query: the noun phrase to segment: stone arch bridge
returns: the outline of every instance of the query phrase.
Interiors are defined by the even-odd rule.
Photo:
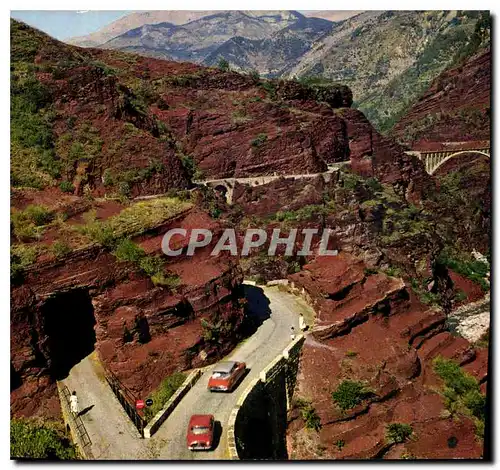
[[[490,142],[472,142],[470,143],[444,143],[434,150],[429,149],[423,150],[414,150],[406,152],[407,154],[416,156],[424,163],[425,169],[428,174],[432,175],[436,172],[438,168],[451,159],[466,154],[475,154],[490,157]]]
[[[328,170],[323,173],[302,174],[286,175],[273,175],[236,178],[232,177],[219,179],[194,181],[195,184],[208,186],[224,194],[228,203],[232,203],[235,184],[236,182],[253,187],[267,184],[280,178],[293,179],[303,179],[314,178],[321,174],[326,181],[329,181],[332,172],[336,171],[343,166],[347,166],[350,165],[350,161],[328,164]]]

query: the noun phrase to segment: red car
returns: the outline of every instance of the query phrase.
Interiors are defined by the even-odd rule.
[[[211,450],[213,445],[214,429],[214,415],[192,415],[188,425],[187,436],[187,445],[190,450]]]
[[[232,391],[245,374],[246,370],[246,364],[242,362],[230,361],[226,361],[218,364],[214,369],[208,383],[208,389],[211,391],[223,391],[228,392]]]

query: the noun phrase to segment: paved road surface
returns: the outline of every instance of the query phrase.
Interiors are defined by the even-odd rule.
[[[298,298],[287,293],[280,292],[277,287],[257,287],[246,286],[248,300],[255,315],[260,315],[264,320],[254,335],[241,344],[227,359],[245,361],[250,371],[235,391],[229,394],[221,393],[212,393],[207,390],[207,383],[213,367],[209,368],[185,397],[151,440],[160,439],[164,442],[164,446],[160,452],[159,459],[169,459],[196,460],[201,459],[226,459],[226,436],[225,429],[231,411],[241,394],[252,380],[258,376],[261,370],[279,355],[291,340],[290,333],[291,324],[298,331],[298,314],[310,308]],[[215,451],[205,452],[192,452],[187,449],[185,440],[187,425],[191,414],[212,413],[222,426],[221,439]],[[266,296],[259,295],[259,291],[264,292]]]
[[[71,391],[76,390],[79,401],[79,407],[81,411],[81,418],[86,428],[92,442],[91,450],[95,459],[142,459],[155,457],[150,451],[150,445],[140,437],[139,433],[123,409],[105,380],[102,369],[94,352],[72,368],[68,377],[61,382]]]
[[[305,302],[290,294],[279,291],[277,287],[258,287],[246,286],[247,298],[253,314],[263,321],[255,333],[236,348],[227,358],[246,362],[250,371],[235,391],[229,394],[209,392],[206,388],[209,376],[213,367],[209,368],[183,399],[171,415],[151,439],[142,439],[104,379],[103,371],[97,360],[94,352],[71,369],[69,376],[63,382],[70,391],[76,390],[79,398],[80,410],[88,409],[81,416],[92,442],[91,450],[95,459],[137,460],[142,459],[180,459],[185,460],[208,459],[226,459],[225,429],[230,412],[250,381],[259,375],[260,371],[279,355],[290,341],[290,328],[293,324],[298,333],[298,314],[303,311],[308,319],[310,309]],[[216,449],[210,452],[192,452],[187,449],[185,438],[187,426],[190,416],[196,413],[212,413],[222,426],[221,439]]]

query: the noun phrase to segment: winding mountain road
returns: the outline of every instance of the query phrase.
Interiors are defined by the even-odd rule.
[[[260,372],[281,353],[291,340],[289,328],[293,325],[298,333],[298,314],[311,308],[300,299],[288,293],[279,291],[277,287],[256,287],[245,285],[246,295],[252,314],[264,320],[256,332],[229,355],[226,359],[246,362],[249,372],[244,379],[232,393],[212,393],[207,390],[207,383],[213,367],[209,368],[184,398],[151,440],[160,440],[164,445],[158,458],[168,460],[219,460],[226,459],[226,427],[230,414],[240,395],[252,380],[259,376]],[[212,414],[220,424],[220,441],[214,451],[204,452],[192,452],[187,449],[186,440],[186,431],[189,419],[192,414],[208,414]]]
[[[257,318],[260,324],[254,334],[242,342],[226,359],[246,362],[249,373],[232,393],[212,393],[207,390],[208,379],[215,365],[209,367],[154,435],[149,439],[142,439],[104,379],[101,368],[93,353],[71,369],[69,376],[62,382],[71,390],[77,390],[81,409],[85,410],[82,417],[92,442],[92,453],[96,459],[127,460],[151,460],[155,459],[168,460],[220,460],[227,459],[226,430],[229,416],[239,397],[254,378],[258,377],[261,371],[284,350],[290,341],[290,327],[293,325],[298,333],[298,315],[302,312],[307,320],[313,317],[312,309],[301,299],[289,293],[280,291],[277,287],[258,287],[246,284],[245,291],[251,315]],[[206,452],[192,452],[187,449],[186,440],[187,425],[192,414],[213,414],[219,425],[219,439],[215,450]]]

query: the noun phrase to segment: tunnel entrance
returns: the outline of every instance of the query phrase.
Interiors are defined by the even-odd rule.
[[[51,376],[56,380],[61,380],[68,376],[70,369],[93,351],[95,346],[96,338],[94,327],[96,323],[93,306],[88,291],[83,289],[78,289],[65,293],[58,294],[46,302],[42,308],[44,323],[44,331],[48,338],[47,345]]]

